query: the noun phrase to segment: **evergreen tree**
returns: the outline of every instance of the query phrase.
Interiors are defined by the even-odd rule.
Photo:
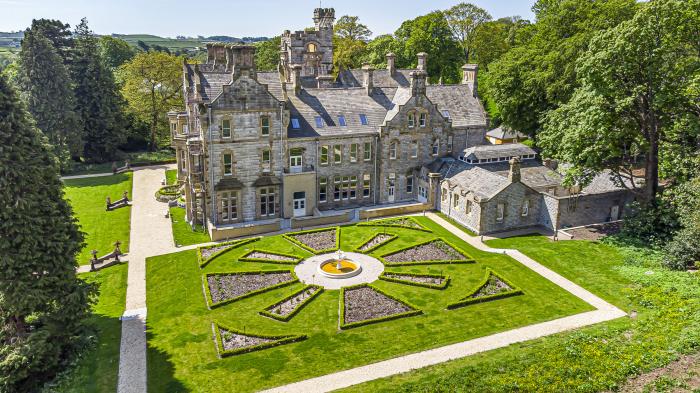
[[[44,35],[40,29],[35,30],[27,29],[22,44],[22,49],[20,54],[21,74],[20,83],[31,113],[36,121],[38,127],[47,137],[52,147],[53,152],[59,160],[62,171],[67,168],[71,157],[79,157],[82,149],[81,137],[76,116],[74,112],[74,100],[69,75],[61,57],[53,46],[51,41]]]
[[[44,19],[34,19],[29,30],[32,32],[39,32],[51,41],[53,46],[57,51],[63,60],[65,65],[69,67],[71,60],[71,53],[73,45],[73,39],[69,24],[65,24],[58,20]]]
[[[84,140],[83,157],[91,161],[102,162],[114,159],[118,148],[125,140],[123,107],[124,103],[122,98],[119,94],[112,72],[101,58],[98,45],[98,39],[88,27],[87,20],[83,19],[80,24],[76,27],[73,60],[71,71],[75,86],[76,108],[82,124]]]
[[[78,229],[70,207],[63,197],[62,184],[59,179],[55,160],[43,136],[35,127],[28,112],[4,76],[0,76],[0,392],[22,392],[35,391],[46,379],[50,378],[70,361],[74,353],[83,343],[85,318],[89,316],[91,289],[76,277],[76,255],[83,245],[83,235]]]

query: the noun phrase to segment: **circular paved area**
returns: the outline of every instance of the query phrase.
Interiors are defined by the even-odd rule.
[[[323,262],[337,257],[337,253],[330,253],[313,256],[304,260],[295,267],[295,272],[300,281],[307,284],[313,284],[322,286],[327,289],[341,289],[339,288],[365,283],[375,282],[384,270],[384,266],[382,262],[370,256],[364,254],[348,252],[344,252],[345,257],[350,260],[361,265],[362,269],[361,273],[353,277],[343,279],[322,277],[318,272],[317,267]]]

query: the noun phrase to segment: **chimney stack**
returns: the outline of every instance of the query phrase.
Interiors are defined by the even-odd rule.
[[[427,53],[423,52],[421,52],[417,54],[418,59],[418,63],[417,68],[418,70],[426,72],[427,70]]]
[[[390,52],[386,54],[387,64],[387,69],[389,72],[390,76],[393,76],[395,73],[395,57],[394,53]]]
[[[410,84],[411,92],[412,96],[422,95],[426,95],[426,82],[427,76],[426,72],[418,70],[420,71],[413,71],[409,74],[410,78]]]
[[[301,74],[302,66],[298,64],[295,64],[291,66],[292,70],[292,84],[294,92],[295,95],[299,95],[301,91]]]
[[[510,166],[509,177],[508,177],[510,182],[513,183],[520,182],[521,180],[521,170],[520,159],[517,157],[513,157],[509,162]]]
[[[477,81],[478,71],[478,64],[466,64],[462,67],[463,75],[462,84],[468,85],[472,91],[475,98],[478,98],[478,85]]]
[[[373,73],[374,69],[370,64],[366,63],[365,63],[362,68],[364,72],[364,86],[366,90],[367,95],[371,95],[374,87],[373,84]]]

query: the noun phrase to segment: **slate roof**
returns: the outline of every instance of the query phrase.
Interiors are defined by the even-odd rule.
[[[591,182],[587,186],[582,189],[582,193],[587,194],[599,194],[617,191],[626,190],[626,188],[618,186],[615,182],[611,171],[605,170],[593,178]],[[628,179],[624,179],[626,185],[631,188],[632,183]]]
[[[437,106],[440,111],[448,110],[453,127],[483,126],[487,126],[486,114],[478,99],[475,98],[469,86],[464,84],[457,85],[431,85],[427,86],[426,93],[427,97]]]
[[[255,187],[261,187],[278,185],[282,184],[282,182],[278,177],[269,175],[264,175],[262,176],[261,176],[254,182],[252,186]]]
[[[487,137],[491,137],[502,140],[511,139],[527,139],[527,135],[524,134],[518,131],[512,130],[504,126],[499,127],[488,131],[486,134]]]
[[[540,189],[557,186],[560,186],[563,180],[563,176],[559,173],[543,165],[536,160],[525,160],[521,162],[521,181],[525,184],[532,188]],[[506,178],[508,177],[510,170],[510,164],[507,162],[499,162],[497,163],[490,163],[478,165],[480,167]]]
[[[225,177],[220,179],[217,183],[214,188],[216,191],[223,190],[231,190],[242,189],[244,186],[242,182],[236,178],[229,177]]]
[[[394,75],[391,76],[388,69],[378,69],[373,71],[373,85],[376,87],[387,87],[391,88],[402,87],[408,87],[410,84],[410,73],[416,70],[414,69],[396,69]],[[338,76],[338,81],[342,86],[351,87],[362,87],[364,82],[364,71],[361,69],[346,70],[341,71]]]
[[[532,155],[537,153],[533,149],[525,145],[518,143],[513,144],[493,145],[483,145],[475,146],[465,149],[463,155],[465,159],[471,158],[474,159],[485,159]]]
[[[496,195],[507,186],[510,182],[507,177],[503,177],[480,166],[468,164],[448,157],[443,164],[440,171],[442,178],[448,181],[451,187],[459,185],[462,190],[470,192],[480,199],[490,199]]]

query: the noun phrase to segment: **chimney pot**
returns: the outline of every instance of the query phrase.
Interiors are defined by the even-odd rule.
[[[298,64],[294,64],[293,66],[292,64],[292,84],[294,91],[294,95],[299,95],[301,91],[301,74],[302,66]]]
[[[521,162],[519,158],[517,157],[513,157],[509,162],[510,166],[509,177],[509,181],[512,183],[520,182],[521,180]]]
[[[390,76],[393,76],[395,73],[395,57],[394,53],[390,52],[386,54],[387,64],[387,69],[389,72]]]
[[[362,68],[364,72],[364,86],[366,89],[367,95],[371,95],[372,92],[374,87],[373,84],[373,73],[374,69],[370,64],[366,63],[365,63]]]
[[[423,52],[417,53],[418,61],[417,69],[421,71],[427,71],[427,53]]]
[[[472,91],[475,98],[478,98],[478,85],[477,81],[478,73],[478,64],[466,64],[462,67],[463,75],[462,84],[468,85]]]
[[[422,95],[426,95],[426,84],[427,74],[423,71],[413,71],[409,74],[410,78],[410,82],[411,92],[412,96]]]

